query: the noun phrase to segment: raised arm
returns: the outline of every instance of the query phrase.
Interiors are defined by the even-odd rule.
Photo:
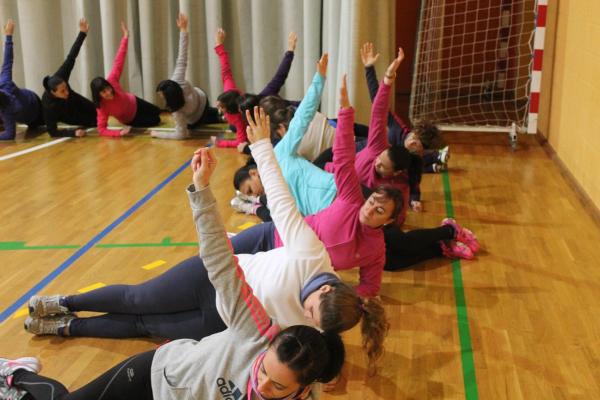
[[[255,107],[253,119],[248,110],[246,116],[249,124],[247,133],[251,144],[250,146],[252,154],[257,164],[257,168],[267,196],[271,216],[288,254],[295,254],[302,257],[315,256],[325,253],[325,248],[314,232],[304,220],[297,207],[295,200],[291,194],[284,179],[274,153],[270,138],[270,125],[269,118],[262,108]]]
[[[82,45],[86,37],[89,30],[89,25],[86,19],[82,18],[79,22],[80,31],[73,45],[64,62],[54,75],[61,77],[64,81],[68,82],[70,75],[75,64],[76,59],[80,51]]]
[[[288,48],[273,78],[272,79],[259,94],[259,96],[275,95],[279,93],[286,80],[293,61],[295,48],[297,43],[297,36],[295,32],[290,32],[288,36]]]
[[[379,88],[372,105],[371,117],[369,127],[367,146],[369,150],[378,154],[388,148],[389,144],[387,139],[386,128],[387,115],[389,106],[389,99],[392,85],[396,76],[397,69],[404,58],[403,48],[399,48],[397,58],[392,61],[387,70],[382,84]]]
[[[12,81],[13,50],[13,43],[12,38],[14,30],[14,22],[10,18],[5,25],[4,30],[5,36],[6,36],[5,40],[4,57],[3,61],[2,70],[0,74],[0,84],[4,84]]]
[[[179,44],[178,55],[173,73],[170,79],[176,82],[181,83],[185,81],[185,77],[187,65],[188,51],[188,21],[187,17],[183,13],[179,13],[177,20],[177,25],[180,30]]]
[[[121,21],[121,27],[123,35],[120,45],[115,58],[112,69],[107,77],[107,80],[112,83],[115,82],[119,82],[124,66],[125,61],[127,53],[128,43],[128,36],[129,34],[126,25]]]
[[[348,202],[360,204],[364,202],[359,179],[355,170],[354,119],[354,110],[350,104],[347,91],[346,78],[346,74],[342,78],[342,82],[340,90],[340,109],[338,113],[338,118],[333,149],[333,157],[334,177],[337,189],[337,194],[338,198]]]
[[[291,121],[287,132],[278,144],[278,152],[283,152],[287,154],[292,154],[296,153],[298,147],[311,122],[315,115],[318,107],[320,103],[324,85],[328,61],[328,54],[324,53],[317,64],[317,72],[313,78],[312,82],[294,115]]]
[[[226,35],[225,31],[220,27],[215,34],[215,39],[216,45],[214,49],[219,58],[220,63],[221,67],[221,76],[223,84],[223,91],[233,90],[237,90],[239,91],[234,80],[229,61],[229,57],[227,51],[225,50],[224,43]]]
[[[360,48],[361,60],[365,68],[366,77],[370,98],[373,103],[374,99],[378,90],[379,85],[378,83],[374,65],[379,57],[379,53],[375,54],[374,46],[371,42],[367,42]]]
[[[258,337],[267,334],[271,324],[271,320],[245,280],[243,270],[239,267],[237,259],[233,253],[217,208],[216,201],[209,186],[209,179],[216,166],[216,159],[213,152],[203,148],[195,152],[191,165],[194,172],[193,179],[195,184],[188,188],[188,195],[191,207],[200,245],[200,256],[204,263],[209,278],[220,298],[223,314],[221,316],[228,327],[235,330],[254,331]]]

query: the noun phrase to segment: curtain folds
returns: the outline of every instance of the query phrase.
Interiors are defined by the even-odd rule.
[[[125,21],[130,32],[127,62],[121,79],[122,87],[141,97],[159,104],[155,93],[156,83],[171,76],[176,58],[179,33],[175,20],[180,10],[189,16],[190,43],[187,76],[191,83],[206,91],[212,104],[222,90],[219,63],[213,49],[215,30],[221,26],[227,31],[226,48],[230,55],[233,72],[239,87],[248,92],[258,92],[270,80],[287,47],[287,34],[294,30],[299,38],[291,71],[281,94],[284,98],[300,100],[316,71],[316,63],[322,50],[330,54],[330,64],[321,110],[333,118],[338,110],[338,91],[341,75],[348,72],[351,100],[357,111],[358,120],[367,123],[370,105],[359,55],[359,45],[366,40],[374,41],[382,55],[377,69],[381,74],[394,53],[394,1],[390,0],[164,0],[0,0],[0,20],[4,24],[9,17],[15,21],[15,58],[13,68],[13,78],[17,85],[42,93],[42,78],[56,71],[63,61],[77,35],[79,18],[86,17],[90,24],[90,31],[79,56],[69,83],[75,90],[90,97],[89,83],[95,76],[105,76],[111,68],[121,37],[120,22]]]

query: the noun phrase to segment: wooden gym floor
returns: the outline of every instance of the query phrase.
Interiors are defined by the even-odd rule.
[[[409,213],[408,228],[437,226],[449,212],[478,234],[483,248],[475,261],[452,263],[442,258],[405,271],[385,273],[382,294],[392,325],[378,376],[367,378],[357,328],[345,335],[349,357],[342,379],[331,399],[600,399],[600,231],[541,147],[532,137],[520,136],[518,151],[511,152],[505,134],[447,134],[452,154],[448,176],[425,174],[422,185],[425,213]],[[192,177],[186,163],[192,153],[204,140],[168,141],[143,136],[112,140],[94,136],[63,142],[13,158],[6,156],[52,141],[45,134],[23,142],[0,144],[0,258],[2,278],[0,282],[0,356],[13,358],[32,354],[42,359],[44,373],[74,390],[126,357],[154,347],[159,342],[150,340],[63,339],[56,337],[35,337],[22,330],[25,299],[35,292],[68,294],[105,284],[141,282],[155,276],[197,251],[196,238],[184,190]],[[232,173],[245,160],[233,150],[218,149],[220,163],[212,183],[228,230],[235,232],[257,219],[233,212],[228,205],[233,194]],[[356,270],[342,274],[345,279],[356,281]]]

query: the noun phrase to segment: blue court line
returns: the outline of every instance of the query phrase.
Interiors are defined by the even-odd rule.
[[[189,165],[190,159],[181,166],[130,208],[92,239],[78,250],[64,262],[39,282],[0,314],[0,323],[3,322],[19,309],[20,306],[26,302],[29,298],[37,293],[51,282],[74,263],[78,259],[119,225],[155,195],[159,191],[171,181]]]

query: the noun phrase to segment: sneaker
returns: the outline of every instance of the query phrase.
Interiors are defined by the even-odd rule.
[[[439,150],[438,159],[442,165],[447,165],[448,162],[450,157],[449,148],[449,146],[447,146]]]
[[[6,359],[4,358],[0,358],[0,377],[7,377],[14,374],[15,370],[22,369],[38,374],[41,369],[41,365],[38,359],[34,357],[23,357],[13,360]]]
[[[58,295],[53,295],[51,296],[32,296],[29,301],[29,315],[32,317],[44,317],[52,315],[64,314],[68,314],[69,310],[65,307],[60,304],[60,299],[64,296]]]
[[[237,196],[232,199],[230,203],[231,205],[236,211],[247,214],[254,214],[254,204],[243,200]]]
[[[246,202],[249,202],[253,204],[258,202],[259,201],[258,197],[254,196],[250,196],[246,195],[241,192],[237,190],[236,191],[236,196],[242,200]]]
[[[467,245],[474,254],[480,249],[480,245],[474,233],[468,229],[461,226],[452,218],[446,218],[442,221],[442,225],[448,225],[452,226],[455,232],[455,240],[463,243]]]
[[[0,399],[13,400],[21,400],[27,393],[26,391],[18,388],[12,387],[13,374],[19,369],[23,369],[37,374],[41,369],[41,365],[38,359],[33,357],[24,357],[15,360],[11,360],[3,358],[0,358]]]
[[[433,165],[432,163],[432,169],[434,173],[439,173],[444,171],[447,169],[447,165],[445,164],[434,163]]]
[[[463,243],[454,240],[446,242],[442,241],[440,243],[443,255],[448,258],[455,259],[457,258],[470,260],[474,258],[474,255],[470,248]]]
[[[68,328],[72,320],[76,318],[76,314],[68,314],[64,315],[57,315],[40,318],[31,317],[27,317],[24,323],[24,329],[29,332],[36,335],[59,335],[59,331],[65,328]]]
[[[20,400],[24,398],[28,394],[25,390],[14,387],[12,387],[12,376],[10,376],[5,379],[0,377],[0,399],[9,400]]]

